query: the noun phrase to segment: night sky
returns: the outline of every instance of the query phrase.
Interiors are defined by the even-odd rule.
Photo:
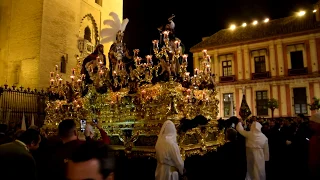
[[[254,19],[260,21],[266,18],[270,18],[270,20],[289,16],[302,9],[305,10],[313,10],[313,4],[317,2],[317,0],[219,0],[209,0],[205,1],[203,0],[189,1],[193,3],[186,3],[188,0],[167,0],[163,1],[147,0],[124,0],[124,18],[129,18],[130,21],[127,27],[125,35],[125,41],[130,49],[140,49],[142,55],[150,54],[152,44],[151,41],[155,39],[159,39],[159,33],[157,28],[164,23],[171,14],[176,14],[174,21],[176,25],[176,36],[181,39],[182,42],[186,47],[187,52],[194,45],[201,41],[202,37],[210,36],[221,29],[228,28],[232,22],[233,23],[240,25],[244,22],[251,23]]]

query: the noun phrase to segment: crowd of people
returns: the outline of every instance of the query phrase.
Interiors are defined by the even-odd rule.
[[[244,180],[291,179],[320,179],[320,113],[316,113],[309,119],[301,114],[291,121],[279,119],[269,120],[253,117],[246,121],[233,117],[226,121],[224,126],[226,137],[226,143],[218,149],[218,162],[222,162],[219,169],[220,179]],[[58,127],[58,135],[49,137],[33,125],[26,130],[19,130],[13,135],[8,135],[6,125],[0,125],[0,167],[1,171],[0,178],[6,180],[24,179],[33,180],[37,179],[52,180],[64,179],[75,180],[83,179],[112,180],[117,176],[115,172],[116,162],[113,150],[108,147],[110,140],[105,131],[97,124],[96,128],[100,131],[101,140],[95,140],[92,125],[87,125],[83,138],[79,135],[74,120],[63,120]],[[155,180],[178,180],[187,178],[185,164],[181,156],[179,146],[177,142],[177,129],[172,121],[167,120],[162,126],[155,146],[157,163],[155,174]]]
[[[225,162],[222,170],[237,169],[236,173],[226,173],[227,179],[249,179],[253,180],[257,179],[261,180],[268,179],[272,180],[281,179],[320,179],[319,173],[320,169],[320,146],[319,142],[320,138],[320,130],[319,126],[320,122],[320,114],[316,112],[310,119],[301,114],[292,119],[282,119],[280,118],[267,120],[253,116],[245,122],[235,117],[231,117],[225,124],[226,130],[226,137],[227,143],[221,148],[222,162]],[[231,166],[231,162],[235,162]]]
[[[0,166],[1,171],[0,175],[0,179],[7,180],[14,180],[23,179],[34,180],[38,179],[49,180],[60,180],[67,179],[71,180],[88,179],[104,179],[112,180],[114,176],[114,156],[112,151],[109,147],[110,140],[105,131],[97,124],[97,128],[100,132],[101,140],[93,140],[94,131],[91,125],[87,125],[86,129],[84,133],[85,137],[79,136],[74,120],[63,120],[58,127],[58,135],[49,137],[44,132],[40,132],[37,127],[31,127],[26,130],[19,130],[11,137],[5,133],[6,125],[1,125],[1,134],[0,157],[1,161]]]

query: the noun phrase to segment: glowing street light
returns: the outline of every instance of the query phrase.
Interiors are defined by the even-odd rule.
[[[243,23],[242,26],[242,27],[246,27],[247,25],[247,23]]]
[[[297,15],[301,17],[302,16],[303,16],[307,13],[304,11],[300,11],[300,13],[299,11]]]
[[[255,21],[254,20],[252,24],[254,25],[257,25],[258,23],[258,21],[256,20]]]
[[[232,24],[230,27],[231,31],[232,30],[236,29],[236,25]]]
[[[313,9],[313,13],[316,13],[317,12],[316,8],[314,11]]]
[[[266,23],[269,22],[269,18],[267,18],[263,21]]]

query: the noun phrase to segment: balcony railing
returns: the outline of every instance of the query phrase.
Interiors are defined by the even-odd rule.
[[[252,73],[252,78],[253,80],[262,79],[266,79],[271,77],[270,74],[270,72],[268,71],[266,72]]]
[[[235,81],[235,76],[233,75],[229,76],[220,76],[220,83],[233,82]]]
[[[308,74],[308,69],[306,68],[302,68],[300,69],[288,69],[288,75],[291,76],[300,75],[304,75]]]

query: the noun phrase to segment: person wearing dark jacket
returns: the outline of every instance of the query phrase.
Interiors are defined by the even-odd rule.
[[[78,139],[76,125],[74,121],[75,120],[69,119],[68,120],[64,120],[60,123],[58,128],[59,134],[61,141],[54,150],[46,156],[51,157],[47,163],[46,162],[47,168],[46,166],[47,176],[43,178],[47,180],[61,180],[65,179],[66,167],[67,163],[71,157],[73,152],[82,144],[85,142]]]
[[[7,133],[8,126],[5,124],[0,124],[0,145],[3,144],[8,143],[12,141],[12,138],[9,137]]]
[[[19,138],[12,142],[0,145],[0,170],[1,168],[0,179],[3,180],[16,180],[21,179],[36,180],[37,178],[36,164],[34,159],[31,154],[30,151],[36,150],[39,146],[41,139],[39,132],[33,129],[28,129],[19,136]]]
[[[235,180],[239,179],[240,180],[244,179],[243,176],[246,175],[242,172],[241,165],[242,154],[239,154],[239,148],[241,148],[237,142],[237,131],[232,128],[228,128],[226,132],[226,138],[227,142],[222,146],[219,153],[221,158],[222,164],[221,172],[223,178],[226,179]]]

